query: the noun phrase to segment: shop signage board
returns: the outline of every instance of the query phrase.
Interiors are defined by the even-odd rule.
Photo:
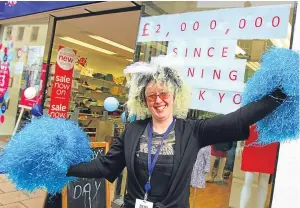
[[[94,208],[103,208],[110,207],[110,187],[109,183],[103,178],[97,178],[89,179],[85,178],[81,178],[76,181],[69,183],[66,188],[64,188],[63,192],[62,208],[81,208],[85,207]],[[95,159],[103,155],[108,151],[109,147],[107,142],[92,142],[91,145],[94,154],[92,159]]]
[[[0,18],[1,20],[6,19],[23,16],[33,14],[50,11],[58,9],[61,9],[69,7],[78,6],[91,3],[88,1],[37,1],[1,1],[0,4]]]
[[[55,69],[54,80],[52,86],[51,94],[51,98],[49,110],[49,115],[52,117],[58,117],[67,118],[70,98],[71,94],[72,86],[72,78],[74,67],[76,55],[76,51],[72,49],[63,46],[59,46],[56,63]]]
[[[192,39],[194,40],[199,38],[214,39],[230,40],[239,39],[267,39],[274,38],[281,39],[285,38],[288,30],[289,15],[291,6],[289,3],[288,5],[278,5],[243,8],[235,8],[215,10],[208,11],[190,12],[179,14],[161,15],[141,18],[138,36],[138,42],[165,41],[176,41]]]
[[[178,67],[182,76],[192,88],[192,102],[189,108],[223,114],[227,114],[236,110],[240,107],[241,101],[241,94],[244,90],[244,79],[247,59],[235,59],[238,39],[264,39],[275,38],[282,39],[286,38],[288,28],[289,16],[291,5],[275,5],[273,6],[266,6],[243,8],[235,8],[196,12],[145,17],[141,18],[138,37],[138,42],[164,41],[168,41],[168,45],[167,54],[174,56],[178,59],[183,59]],[[151,57],[153,61],[160,57]]]

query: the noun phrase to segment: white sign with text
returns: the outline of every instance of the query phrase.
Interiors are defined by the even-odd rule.
[[[219,90],[227,91],[242,92],[244,91],[244,80],[246,64],[247,59],[234,59],[229,61],[221,60],[212,61],[206,60],[196,60],[192,58],[181,58],[183,62],[177,62],[180,63],[176,66],[184,80],[189,84],[191,88],[199,88]],[[152,57],[150,60],[156,62],[160,57]]]
[[[207,64],[207,62],[201,63],[201,62],[194,65],[186,63],[188,64],[179,70],[184,79],[194,88],[202,88],[218,90],[230,91],[243,92],[244,90],[244,82],[246,59],[240,59],[238,60],[232,60],[228,62],[222,61],[214,62],[216,63]]]
[[[234,8],[192,12],[145,17],[141,18],[138,34],[138,42],[165,41],[179,41],[183,40],[208,38],[211,39],[226,39],[230,40],[235,39],[268,39],[272,38],[277,39],[285,39],[288,30],[289,18],[291,4],[285,5],[277,5],[242,8]]]
[[[167,55],[172,53],[177,55],[178,57],[191,58],[199,59],[204,60],[213,60],[217,59],[220,60],[231,59],[231,60],[235,58],[236,49],[237,45],[237,40],[219,40],[199,39],[195,39],[197,40],[189,41],[170,41],[168,45]]]
[[[190,106],[190,109],[195,109],[200,110],[217,113],[223,114],[227,114],[232,112],[236,110],[240,107],[241,101],[241,94],[238,92],[233,92],[217,90],[205,89],[198,89],[194,88],[192,91],[192,102]]]

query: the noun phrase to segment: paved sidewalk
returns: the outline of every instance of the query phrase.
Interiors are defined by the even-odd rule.
[[[42,208],[43,206],[46,194],[44,191],[37,191],[34,193],[27,193],[20,191],[16,190],[14,185],[9,182],[4,174],[0,174],[0,208]]]

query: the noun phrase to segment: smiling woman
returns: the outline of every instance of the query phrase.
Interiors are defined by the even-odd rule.
[[[127,84],[129,88],[129,94],[127,104],[129,111],[129,115],[138,115],[142,118],[146,118],[152,115],[158,120],[162,120],[160,118],[165,116],[165,114],[172,115],[172,111],[177,118],[186,118],[189,103],[190,99],[190,90],[186,84],[184,83],[177,70],[173,70],[169,67],[165,67],[160,70],[157,70],[154,74],[150,73],[133,73],[130,80]],[[142,64],[137,63],[126,68],[125,71],[132,73],[136,68],[140,68]],[[156,70],[154,64],[152,67]],[[168,110],[171,113],[167,113]]]
[[[173,94],[174,93],[168,92],[168,88],[162,84],[161,85],[157,85],[154,81],[151,81],[148,85],[145,91],[146,97],[146,102],[148,107],[152,113],[153,119],[160,120],[168,119],[167,118],[168,115],[172,114],[173,104],[174,99]]]
[[[250,125],[263,118],[274,110],[282,103],[286,96],[280,89],[274,91],[271,95],[267,95],[259,101],[251,103],[230,114],[219,116],[209,119],[186,119],[191,94],[185,81],[180,74],[174,64],[179,59],[168,54],[149,64],[145,63],[136,63],[123,70],[131,75],[128,81],[129,91],[127,106],[129,113],[139,115],[140,119],[129,124],[120,137],[116,139],[106,156],[90,162],[71,166],[68,171],[67,176],[94,178],[104,177],[111,182],[115,180],[123,169],[127,166],[128,174],[127,193],[124,200],[124,208],[143,207],[166,208],[164,207],[185,208],[189,207],[189,186],[193,167],[199,150],[204,147],[215,144],[243,140],[248,138]]]

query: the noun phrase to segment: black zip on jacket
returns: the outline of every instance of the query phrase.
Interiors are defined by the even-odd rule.
[[[208,119],[201,119],[197,120],[193,119],[177,119],[175,125],[175,135],[176,141],[175,145],[174,164],[168,191],[163,200],[158,202],[154,202],[154,208],[189,208],[189,203],[190,183],[192,171],[199,149],[206,146],[219,143],[238,141],[247,139],[249,135],[249,127],[269,114],[282,103],[286,96],[281,90],[275,90],[271,96],[267,95],[260,100],[249,104],[229,114],[218,116]],[[136,198],[143,199],[145,193],[143,188],[144,184],[141,184],[137,179],[134,164],[135,152],[141,136],[145,129],[150,119],[146,119],[133,122],[126,128],[120,137],[114,143],[106,155],[90,162],[71,166],[68,171],[67,176],[73,176],[85,178],[105,178],[111,182],[115,180],[126,166],[128,174],[127,193],[124,200],[124,208],[134,208]],[[153,187],[161,184],[151,184]]]

